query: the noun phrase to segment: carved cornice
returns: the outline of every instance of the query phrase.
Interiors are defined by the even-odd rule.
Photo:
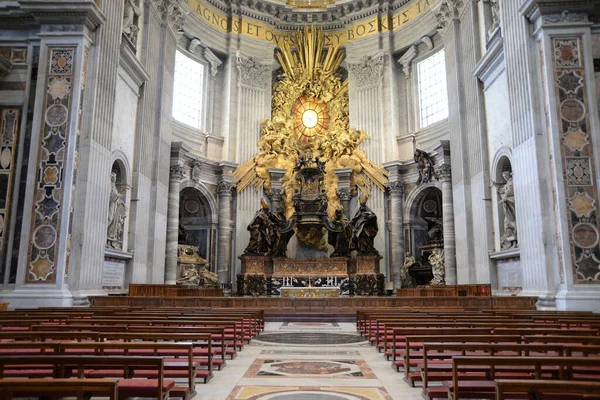
[[[224,180],[222,178],[218,180],[217,187],[217,192],[219,196],[229,196],[231,195],[233,190],[236,186],[233,182]]]
[[[358,88],[365,88],[379,84],[382,82],[384,62],[384,57],[383,53],[376,54],[378,55],[364,57],[360,63],[348,63],[348,69],[352,76],[354,82]]]
[[[405,188],[404,187],[404,183],[402,182],[397,181],[395,182],[389,182],[386,184],[386,188],[392,197],[398,196],[402,196],[404,193]]]
[[[414,46],[409,47],[407,51],[397,60],[401,65],[403,69],[403,71],[405,75],[405,79],[409,79],[410,75],[410,67],[412,63],[412,62],[416,57],[418,53],[416,46],[412,45]]]
[[[206,46],[203,53],[205,58],[206,58],[210,65],[211,77],[215,79],[217,72],[218,74],[218,68],[224,63],[207,47]]]
[[[187,16],[190,10],[185,6],[185,0],[152,0],[156,7],[159,14],[162,18],[164,23],[167,23],[174,32],[180,32]]]
[[[255,57],[243,57],[238,50],[236,57],[236,61],[238,72],[238,84],[250,86],[262,89],[271,81],[271,74],[272,70],[271,66],[262,64]]]
[[[18,2],[22,10],[31,15],[39,22],[43,24],[78,25],[84,25],[89,29],[93,31],[106,21],[106,17],[94,1],[72,1],[68,2],[55,0],[19,0]]]

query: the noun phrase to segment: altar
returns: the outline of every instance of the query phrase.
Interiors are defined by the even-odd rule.
[[[340,287],[283,287],[280,289],[281,297],[296,298],[321,298],[340,297]]]

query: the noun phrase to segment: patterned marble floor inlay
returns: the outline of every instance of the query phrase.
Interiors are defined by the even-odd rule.
[[[328,327],[337,327],[340,325],[336,322],[285,322],[281,325],[283,326],[296,327],[302,327],[300,328],[309,327],[313,328]]]
[[[236,358],[227,361],[227,366],[221,371],[216,371],[213,379],[207,384],[196,384],[197,393],[191,400],[422,400],[422,389],[418,387],[413,388],[404,382],[401,374],[390,368],[390,362],[372,346],[357,334],[356,324],[347,322],[298,321],[292,322],[270,321],[265,324],[265,330],[241,351]]]
[[[263,359],[256,359],[244,376],[249,378],[258,377],[282,377],[305,378],[346,378],[376,379],[375,375],[363,360],[285,360]]]
[[[318,345],[345,344],[359,343],[365,340],[357,334],[347,334],[324,332],[287,332],[285,333],[270,333],[262,334],[257,337],[257,340],[264,342],[282,344]]]
[[[277,355],[296,356],[300,355],[305,356],[318,356],[322,357],[327,356],[360,356],[360,352],[351,350],[347,351],[325,350],[314,351],[310,351],[282,349],[278,349],[274,350],[262,350],[259,355]]]
[[[326,400],[393,400],[384,388],[340,387],[316,387],[306,386],[288,387],[266,386],[237,386],[227,400]]]

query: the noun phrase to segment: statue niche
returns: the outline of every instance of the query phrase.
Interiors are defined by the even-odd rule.
[[[503,215],[504,213],[502,234],[500,241],[501,249],[506,250],[516,248],[518,247],[517,227],[516,223],[515,198],[512,171],[503,171],[502,176],[504,183],[492,182],[496,186],[499,198],[498,202],[502,207]]]
[[[109,248],[119,250],[123,250],[123,241],[124,225],[127,212],[127,208],[124,200],[125,196],[125,192],[119,190],[117,180],[117,172],[111,172],[111,188],[109,202],[107,233],[107,238],[106,247]]]

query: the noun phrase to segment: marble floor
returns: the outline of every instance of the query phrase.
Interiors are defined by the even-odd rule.
[[[262,334],[245,347],[234,360],[228,360],[224,370],[215,372],[215,377],[207,384],[200,384],[196,386],[197,394],[193,400],[390,400],[421,400],[421,388],[410,388],[402,379],[402,375],[394,371],[384,357],[359,337],[354,323],[336,323],[268,322]]]

